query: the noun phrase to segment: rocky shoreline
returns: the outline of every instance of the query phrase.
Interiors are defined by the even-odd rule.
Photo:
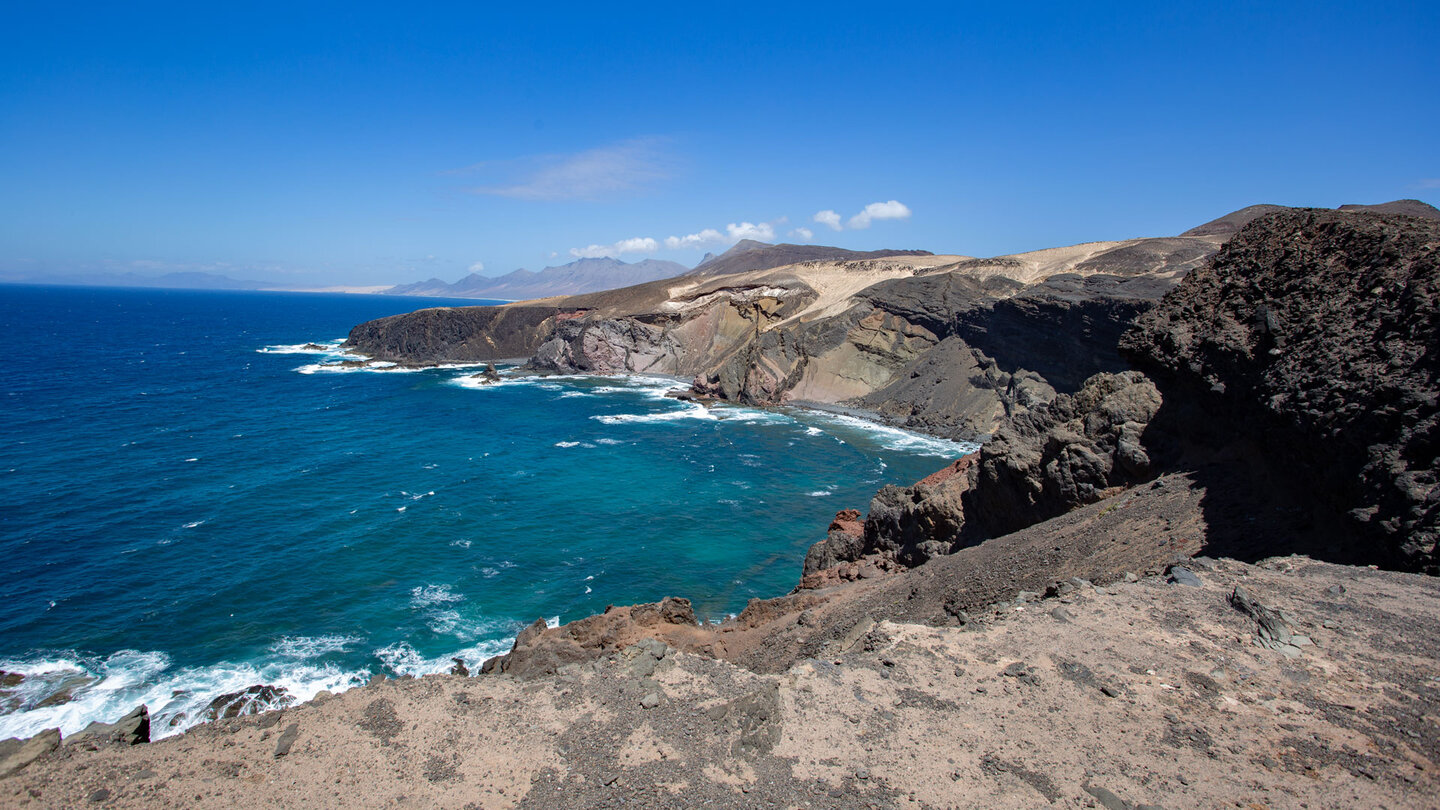
[[[1440,222],[1393,214],[1281,209],[1242,220],[1214,253],[1188,241],[1140,242],[1064,254],[1061,273],[1034,279],[1035,257],[975,264],[937,256],[872,260],[863,268],[806,267],[700,281],[678,294],[654,285],[543,307],[430,310],[357,327],[349,344],[373,356],[475,363],[479,352],[534,345],[532,368],[694,373],[696,393],[761,405],[806,399],[847,408],[904,387],[911,427],[990,438],[978,452],[911,486],[882,488],[866,510],[844,509],[808,554],[798,587],[718,625],[699,625],[684,598],[617,608],[552,629],[537,621],[476,678],[454,675],[387,681],[258,718],[232,717],[148,746],[29,741],[24,769],[0,784],[5,805],[69,806],[86,799],[125,806],[273,803],[446,806],[976,806],[1433,806],[1440,794],[1440,585],[1436,585],[1437,460]],[[1170,290],[1122,314],[1091,296],[1065,317],[1110,319],[1079,330],[1064,372],[1047,376],[989,358],[973,322],[1004,335],[1010,308],[1110,280],[1122,259],[1144,268],[1128,277]],[[854,372],[870,389],[818,384],[817,370]],[[826,289],[847,273],[888,276],[859,288]],[[916,392],[917,380],[964,408],[937,409]],[[1057,321],[1028,315],[1032,331]]]

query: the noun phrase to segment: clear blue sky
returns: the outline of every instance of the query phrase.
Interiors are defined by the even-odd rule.
[[[745,233],[864,249],[899,247],[990,256],[1090,240],[1173,234],[1236,208],[1259,202],[1327,206],[1411,197],[1440,203],[1440,3],[1231,3],[848,5],[716,4],[373,4],[136,4],[11,3],[0,31],[0,273],[198,270],[308,284],[376,284],[461,276],[479,262],[490,275],[596,253],[675,259],[689,265]]]

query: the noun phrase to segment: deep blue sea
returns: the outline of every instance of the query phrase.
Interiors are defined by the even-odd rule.
[[[881,483],[911,483],[965,452],[966,447],[833,414],[686,404],[663,396],[677,381],[656,378],[524,377],[511,368],[500,385],[478,386],[469,367],[414,371],[338,370],[336,351],[306,352],[301,343],[337,344],[353,325],[372,318],[453,302],[380,296],[0,286],[0,333],[5,337],[0,423],[0,669],[27,675],[19,687],[0,692],[0,739],[58,726],[70,734],[93,720],[113,721],[141,702],[148,704],[157,736],[187,728],[214,696],[261,683],[283,686],[299,699],[364,683],[372,673],[419,674],[447,670],[454,655],[472,665],[507,649],[517,629],[535,618],[566,622],[617,605],[685,595],[704,618],[718,619],[742,609],[748,598],[781,595],[795,585],[805,551],[840,507],[864,508]],[[41,708],[34,705],[68,681],[74,700]]]

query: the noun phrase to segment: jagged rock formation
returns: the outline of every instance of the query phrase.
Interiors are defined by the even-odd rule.
[[[1436,285],[1440,285],[1440,221],[1369,213],[1285,209],[1253,220],[1202,269],[1190,274],[1123,338],[1121,349],[1147,370],[1095,375],[1077,392],[1005,417],[980,453],[912,487],[884,487],[871,503],[863,534],[833,530],[808,553],[801,588],[820,588],[850,579],[854,567],[888,562],[907,568],[1095,503],[1166,471],[1188,471],[1219,463],[1223,475],[1255,490],[1245,500],[1247,518],[1314,511],[1315,517],[1285,517],[1242,541],[1246,554],[1285,551],[1296,531],[1325,537],[1336,557],[1436,572],[1440,450],[1440,316]],[[945,301],[944,288],[931,299]]]
[[[1127,486],[1149,480],[1157,471],[1142,438],[1163,404],[1159,392],[1145,374],[1133,372],[1092,376],[1073,396],[1063,394],[1029,412],[1006,419],[981,450],[908,487],[887,486],[876,492],[861,536],[833,525],[825,540],[816,543],[807,554],[801,587],[811,588],[833,583],[837,576],[816,576],[828,568],[870,560],[884,570],[891,563],[910,568],[986,539],[1011,533],[1118,493]]]
[[[1437,407],[1440,397],[1440,222],[1412,217],[1296,209],[1256,219],[1232,239],[1207,268],[1193,273],[1126,336],[1122,346],[1174,395],[1202,402],[1213,417],[1260,444],[1272,467],[1303,483],[1314,499],[1341,513],[1373,561],[1440,573],[1437,469],[1440,441]]]
[[[1087,381],[1075,395],[1060,395],[1049,405],[1006,421],[982,450],[966,508],[971,520],[979,523],[985,536],[999,536],[1097,501],[1123,487],[1147,480],[1157,472],[1145,447],[1144,434],[1161,407],[1162,399],[1154,384],[1144,374],[1132,371],[1121,374],[1099,374]]]
[[[544,620],[539,619],[518,634],[510,652],[483,662],[482,673],[506,673],[519,677],[553,674],[565,665],[592,660],[599,655],[627,647],[643,639],[658,639],[682,648],[705,648],[705,643],[691,604],[687,599],[668,597],[659,602],[607,609],[605,613],[569,623],[559,628],[548,628]]]

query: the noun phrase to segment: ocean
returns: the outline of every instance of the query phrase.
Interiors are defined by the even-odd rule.
[[[687,596],[702,619],[718,620],[741,610],[749,598],[779,596],[795,586],[804,554],[839,508],[865,508],[879,485],[913,482],[973,448],[819,411],[690,404],[663,396],[682,381],[645,377],[528,377],[503,367],[504,382],[480,386],[474,367],[409,370],[342,369],[336,348],[351,326],[371,318],[460,302],[383,296],[0,286],[0,327],[7,338],[0,412],[0,669],[24,678],[0,688],[0,738],[114,720],[144,702],[157,737],[193,726],[214,697],[258,684],[278,685],[299,700],[365,683],[375,673],[419,675],[448,670],[456,656],[472,667],[508,649],[516,630],[538,618],[566,622],[619,605]]]

